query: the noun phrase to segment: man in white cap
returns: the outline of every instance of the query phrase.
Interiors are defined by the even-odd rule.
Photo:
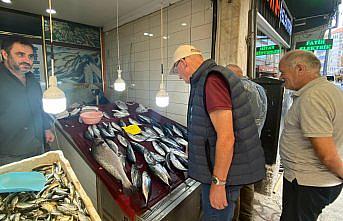
[[[188,173],[190,177],[202,183],[202,207],[204,214],[204,220],[216,220],[227,221],[232,219],[236,202],[239,194],[240,186],[256,182],[264,178],[265,174],[264,164],[265,164],[263,151],[248,99],[245,93],[241,80],[226,68],[218,65],[211,59],[204,61],[201,51],[190,45],[182,45],[176,49],[173,59],[174,63],[171,72],[176,74],[187,83],[191,83],[191,90],[188,107],[187,119],[189,150],[189,168]]]

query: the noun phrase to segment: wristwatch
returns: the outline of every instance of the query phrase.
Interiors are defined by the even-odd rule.
[[[226,185],[226,181],[222,181],[217,178],[217,177],[213,175],[212,178],[212,182],[214,185],[218,185],[221,186]]]

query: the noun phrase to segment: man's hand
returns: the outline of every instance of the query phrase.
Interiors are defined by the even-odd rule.
[[[47,130],[45,130],[45,138],[47,143],[52,143],[54,141],[55,137],[51,130],[49,129]]]
[[[227,202],[225,185],[217,185],[211,184],[210,192],[210,196],[209,197],[211,206],[215,209],[220,210],[221,210],[228,206],[228,202]]]

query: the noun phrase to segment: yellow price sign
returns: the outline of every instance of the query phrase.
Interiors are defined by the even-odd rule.
[[[129,133],[133,135],[139,134],[141,132],[141,128],[140,130],[139,126],[135,125],[128,125],[130,126],[122,127],[125,131],[125,132]]]

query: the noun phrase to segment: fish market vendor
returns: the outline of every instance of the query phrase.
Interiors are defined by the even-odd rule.
[[[41,154],[44,150],[43,146],[45,142],[54,142],[54,135],[50,129],[51,123],[47,115],[42,108],[42,91],[39,83],[34,77],[33,73],[30,71],[33,65],[34,56],[33,52],[34,48],[30,42],[20,37],[12,36],[4,39],[1,49],[1,54],[3,61],[0,65],[0,101],[1,105],[0,112],[0,165],[2,165],[20,160],[26,158]]]

